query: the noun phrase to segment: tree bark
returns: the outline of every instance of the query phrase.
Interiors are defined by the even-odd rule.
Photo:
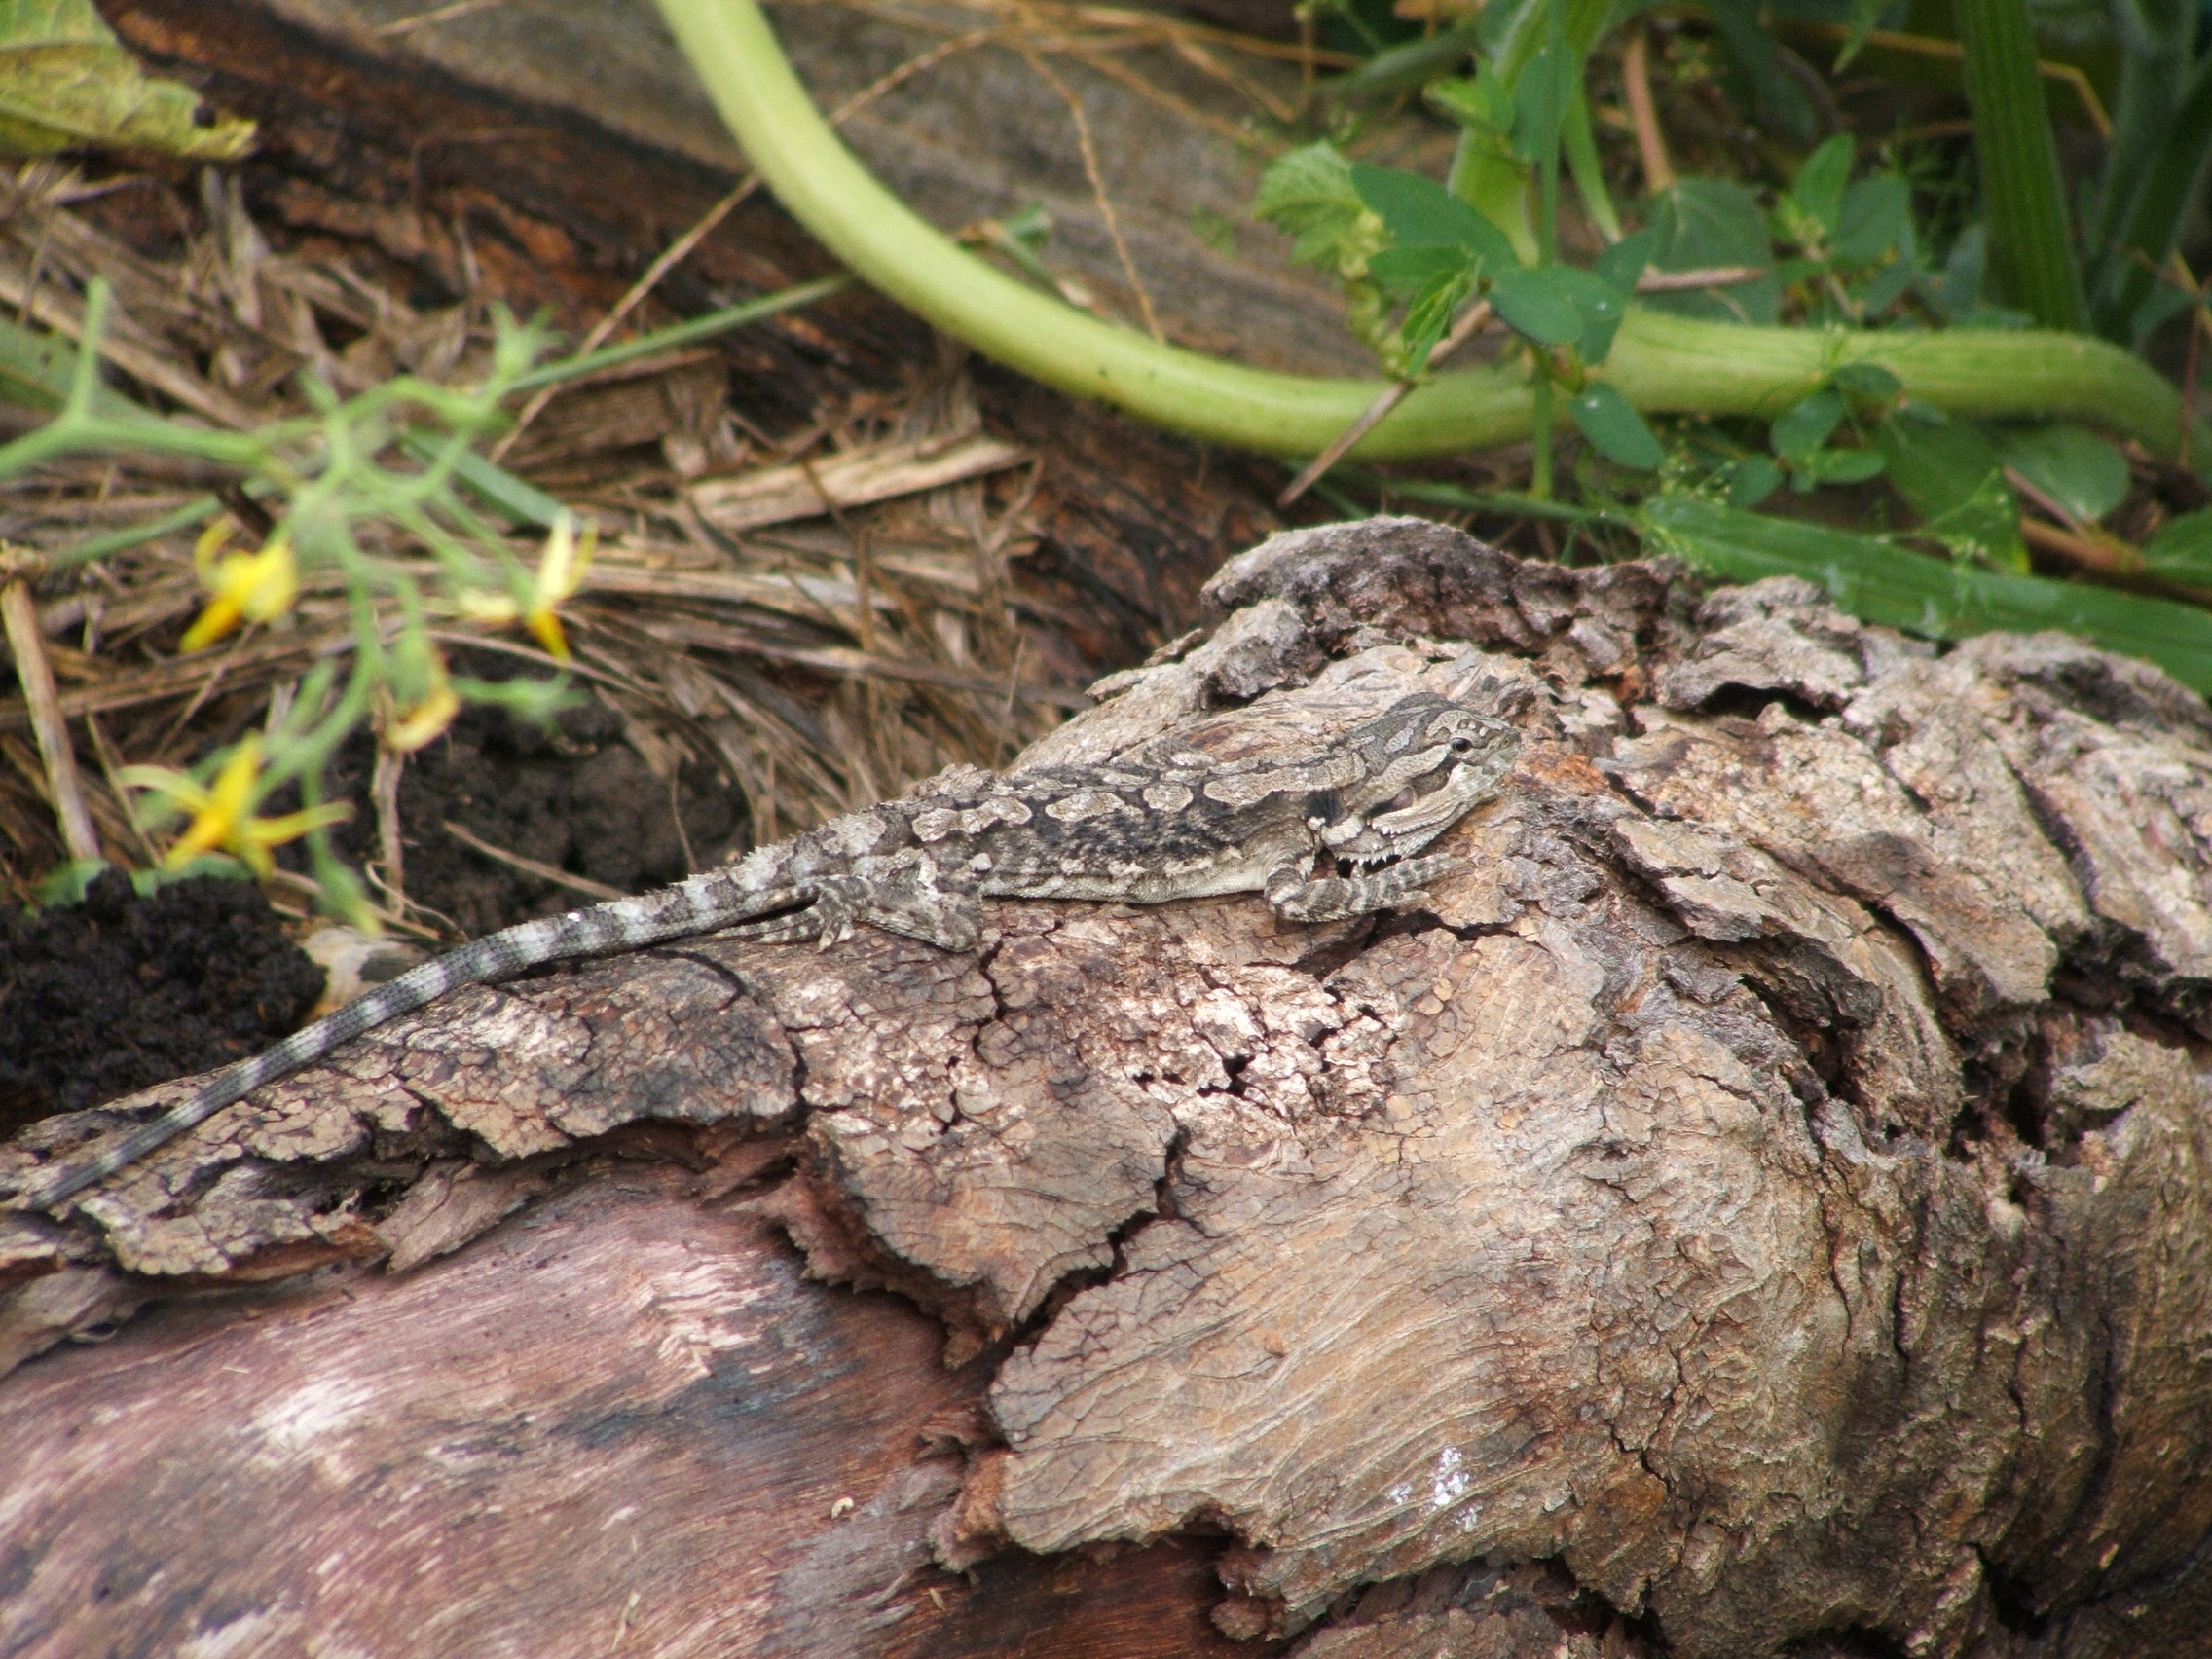
[[[1432,523],[1382,520],[1277,535],[1213,579],[1208,631],[1126,676],[1025,760],[1098,758],[1182,723],[1211,745],[1316,741],[1419,686],[1509,710],[1529,739],[1512,785],[1443,844],[1465,861],[1422,912],[1324,929],[1279,928],[1253,897],[1172,905],[995,904],[984,949],[958,957],[867,931],[829,950],[695,940],[456,995],[231,1110],[66,1219],[0,1215],[0,1346],[24,1364],[0,1394],[0,1650],[453,1653],[1577,1655],[2100,1655],[2212,1651],[2212,713],[2156,670],[2053,636],[1989,636],[1947,653],[1853,621],[1789,580],[1695,599],[1676,567],[1522,564]],[[183,1084],[31,1130],[0,1151],[0,1191],[21,1191],[67,1149],[176,1097]]]

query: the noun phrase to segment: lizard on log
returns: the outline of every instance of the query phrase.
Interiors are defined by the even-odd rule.
[[[1450,859],[1414,857],[1497,790],[1521,744],[1509,723],[1432,694],[1413,694],[1320,754],[1263,754],[1226,763],[1170,736],[1099,765],[1044,767],[1001,778],[975,766],[949,768],[901,799],[848,815],[672,887],[506,928],[417,967],[253,1056],[222,1069],[189,1098],[52,1180],[34,1201],[51,1208],[108,1178],[263,1086],[291,1075],[358,1036],[461,987],[502,979],[549,963],[629,950],[707,933],[765,942],[842,942],[861,922],[955,952],[979,943],[982,898],[1066,899],[1152,903],[1259,890],[1279,917],[1306,924],[1341,920],[1425,899],[1421,883],[1451,867]]]
[[[757,1659],[947,1659],[1022,1650],[1086,1659],[2111,1659],[2208,1652],[2212,1584],[2212,710],[2161,673],[2059,635],[1991,635],[1946,649],[1855,621],[1802,581],[1703,592],[1665,561],[1576,569],[1512,558],[1433,523],[1379,521],[1290,533],[1230,562],[1208,586],[1206,627],[1113,681],[1018,766],[1096,768],[1173,734],[1215,761],[1328,751],[1412,694],[1504,711],[1522,739],[1509,787],[1416,855],[1454,858],[1419,909],[1306,926],[1237,894],[1161,905],[983,899],[980,947],[957,952],[866,924],[828,950],[715,935],[443,997],[226,1111],[63,1213],[1,1209],[0,1648],[41,1659],[90,1652],[743,1653]],[[190,1095],[192,1082],[29,1128],[0,1148],[0,1195],[30,1196],[77,1151]]]

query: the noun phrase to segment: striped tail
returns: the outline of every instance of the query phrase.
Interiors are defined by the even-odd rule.
[[[424,964],[323,1017],[263,1052],[226,1067],[192,1096],[82,1165],[66,1171],[33,1200],[34,1208],[52,1208],[129,1165],[264,1085],[277,1081],[329,1054],[347,1041],[463,986],[494,981],[545,963],[629,949],[706,931],[805,901],[807,893],[790,888],[761,891],[722,870],[644,896],[619,900],[501,930]]]

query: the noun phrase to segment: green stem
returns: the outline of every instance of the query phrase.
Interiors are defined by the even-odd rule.
[[[839,274],[800,284],[674,324],[623,343],[545,364],[517,377],[506,389],[508,397],[558,385],[698,342],[767,317],[828,298],[851,286],[851,277]]]
[[[1958,0],[1957,15],[1964,55],[1963,77],[1973,117],[1988,226],[1990,260],[2005,294],[2046,327],[2080,329],[2084,308],[2080,275],[2069,239],[2062,184],[2025,0]]]
[[[1071,394],[1094,398],[1171,430],[1259,453],[1303,458],[1320,453],[1386,389],[1382,381],[1299,377],[1226,363],[1110,325],[1042,294],[966,253],[884,190],[829,130],[796,80],[754,0],[658,0],[664,14],[737,139],[786,207],[861,278],[985,355]],[[2182,433],[2180,394],[2147,366],[2102,341],[2041,331],[1836,335],[1812,330],[1740,327],[1632,309],[1604,369],[1633,404],[1647,412],[1772,415],[1810,394],[1845,360],[1875,361],[1898,375],[1908,394],[1961,418],[2079,418],[2172,456]],[[1417,389],[1351,453],[1363,461],[1434,456],[1526,440],[1533,428],[1532,395],[1524,367],[1510,365],[1443,373]]]

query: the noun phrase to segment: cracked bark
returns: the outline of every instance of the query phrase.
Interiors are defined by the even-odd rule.
[[[1437,525],[1383,520],[1276,537],[1214,578],[1212,621],[1031,754],[1097,758],[1188,720],[1224,747],[1328,733],[1420,685],[1507,709],[1529,738],[1513,786],[1446,842],[1466,861],[1423,913],[1327,929],[1277,928],[1254,898],[1163,907],[999,904],[984,950],[964,958],[867,932],[827,952],[703,940],[456,996],[229,1112],[64,1221],[0,1214],[0,1649],[33,1655],[93,1651],[961,1654],[1625,1655],[1945,1654],[2048,1659],[2212,1649],[2212,714],[2155,671],[2053,636],[1986,638],[1945,654],[1838,615],[1801,583],[1694,596],[1662,565],[1574,571],[1512,561]],[[0,1152],[0,1191],[176,1089],[39,1126]]]

